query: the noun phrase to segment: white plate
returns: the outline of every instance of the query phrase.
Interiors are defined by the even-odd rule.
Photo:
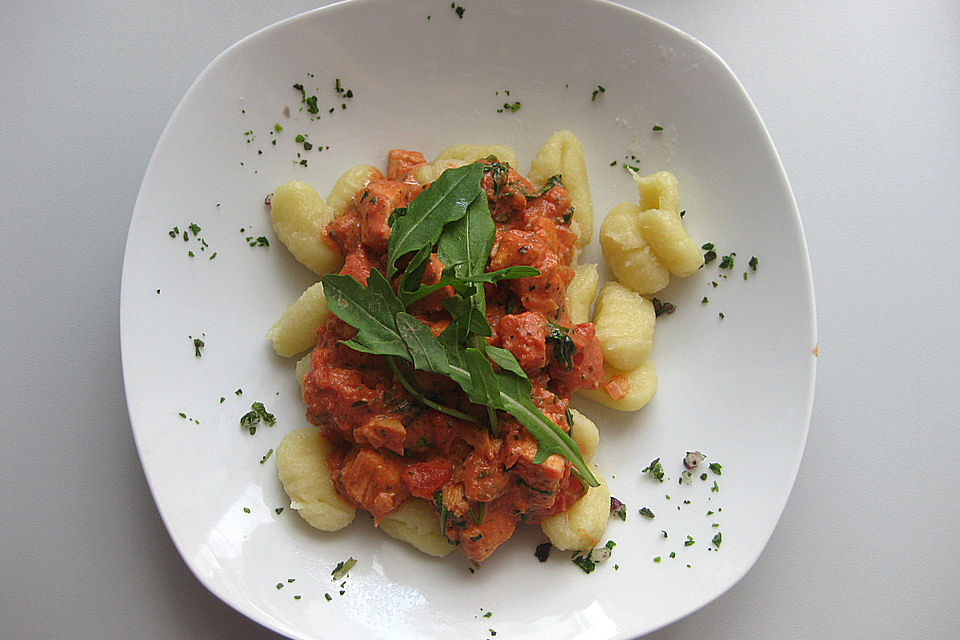
[[[815,364],[813,287],[798,212],[777,154],[756,111],[735,76],[711,50],[668,25],[621,7],[599,2],[466,2],[462,19],[442,1],[345,2],[293,18],[243,39],[212,62],[188,91],[162,134],[143,181],[130,228],[123,270],[121,313],[124,374],[130,416],[146,476],[169,533],[197,578],[226,602],[262,624],[295,638],[486,636],[490,627],[506,638],[627,638],[653,630],[699,608],[732,586],[754,563],[771,534],[794,482],[809,423]],[[633,181],[614,161],[635,154],[642,172],[664,169],[677,173],[688,230],[699,243],[714,242],[721,254],[736,251],[736,267],[722,280],[716,262],[657,296],[677,304],[677,312],[658,321],[653,357],[660,374],[659,394],[642,412],[624,415],[579,402],[603,428],[598,462],[629,509],[628,521],[611,520],[607,536],[617,542],[612,561],[586,576],[560,552],[541,565],[531,555],[539,533],[527,526],[472,575],[461,557],[433,560],[375,531],[365,516],[334,536],[312,530],[286,505],[272,459],[258,463],[287,431],[306,425],[291,361],[275,357],[263,333],[314,277],[292,259],[272,233],[262,198],[276,185],[291,178],[305,178],[324,194],[341,171],[358,162],[384,163],[388,148],[421,149],[428,157],[453,142],[494,142],[514,145],[524,172],[540,143],[561,127],[574,130],[583,142],[598,219],[616,203],[636,198]],[[697,448],[724,466],[722,476],[678,486],[682,455]],[[250,437],[237,424],[253,401],[263,401],[279,422]],[[319,96],[320,120],[308,120],[291,85],[298,82]],[[352,555],[359,560],[341,596],[329,576],[335,563]],[[308,167],[296,164],[297,133],[330,150],[308,152]],[[653,458],[662,457],[669,480],[662,485],[639,472]],[[167,235],[194,222],[209,247]],[[349,100],[336,98],[335,77],[355,93]],[[744,282],[747,259],[756,255],[760,269]],[[246,236],[270,238],[270,248],[247,246]],[[188,336],[202,337],[206,344],[199,359]],[[516,113],[496,111],[515,99],[523,105]],[[637,515],[642,505],[657,513],[652,521]],[[719,529],[723,546],[712,551],[711,539]],[[585,257],[600,258],[596,241]],[[606,91],[592,102],[598,84]]]

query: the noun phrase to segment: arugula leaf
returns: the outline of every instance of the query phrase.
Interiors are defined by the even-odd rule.
[[[486,337],[492,336],[492,330],[485,317],[484,310],[472,302],[472,298],[465,298],[461,296],[444,299],[441,303],[454,319],[449,328],[454,327],[459,342],[463,342],[470,333]]]
[[[483,273],[493,245],[495,233],[495,225],[489,211],[486,193],[481,189],[479,194],[470,204],[464,216],[446,226],[441,233],[437,242],[437,251],[438,257],[445,267],[453,267],[458,276],[472,276]]]
[[[434,402],[428,398],[419,388],[416,384],[414,380],[408,378],[401,368],[400,361],[393,357],[388,357],[387,360],[390,367],[396,378],[407,391],[421,403],[428,407],[451,416],[456,417],[469,422],[480,424],[480,421],[470,415]]]
[[[407,253],[420,250],[424,246],[433,246],[437,241],[445,225],[464,217],[470,204],[480,195],[484,193],[480,185],[483,169],[481,163],[474,163],[458,168],[445,170],[438,179],[425,189],[408,205],[404,214],[394,217],[391,235],[388,242],[387,277],[392,277],[396,270],[396,260]]]
[[[540,275],[539,270],[533,267],[522,265],[517,265],[491,272],[480,273],[476,275],[462,277],[463,282],[470,283],[495,283],[502,280],[515,279]]]
[[[368,277],[366,288],[351,276],[328,274],[321,277],[330,312],[359,331],[352,340],[342,343],[358,351],[379,355],[389,355],[401,357],[407,360],[413,359],[397,329],[396,315],[404,312],[404,308],[384,277],[377,269],[372,269]]]
[[[426,270],[429,264],[429,259],[431,252],[431,246],[425,246],[418,251],[413,257],[404,272],[399,284],[399,289],[401,300],[406,292],[415,292],[421,284]],[[405,306],[410,303],[404,303]]]
[[[416,251],[399,282],[399,295],[394,293],[387,279],[378,269],[372,268],[365,287],[351,276],[327,275],[322,278],[330,312],[358,330],[355,337],[342,343],[362,352],[386,356],[394,375],[409,393],[426,406],[475,423],[479,421],[472,416],[437,404],[424,395],[400,359],[410,362],[418,369],[444,375],[458,384],[472,402],[486,406],[492,431],[497,429],[496,409],[513,415],[539,443],[533,463],[541,463],[554,452],[571,461],[580,479],[595,487],[599,484],[572,438],[537,408],[532,399],[532,384],[512,354],[507,350],[487,346],[483,337],[493,334],[485,316],[486,299],[480,283],[537,275],[537,270],[519,265],[490,273],[483,273],[496,232],[480,182],[485,168],[480,162],[456,169],[447,170],[404,210],[391,214],[392,233],[388,248],[388,275],[395,273],[397,258]],[[446,285],[454,286],[457,295],[443,300],[443,306],[450,314],[453,322],[436,338],[428,327],[405,311],[407,304]],[[436,285],[422,286],[422,281],[434,243],[445,269]],[[557,342],[571,341],[562,328],[557,328]],[[495,373],[491,361],[500,367]]]
[[[527,377],[525,373],[512,353],[508,350],[497,347],[487,346],[485,349],[485,353],[489,359],[502,368],[512,372],[522,377]]]
[[[502,408],[499,382],[489,361],[478,348],[467,348],[464,352],[466,365],[470,376],[471,384],[469,389],[464,389],[469,395],[472,402],[497,409]]]
[[[395,317],[399,335],[406,345],[412,357],[415,368],[420,370],[444,375],[448,375],[449,367],[445,351],[443,347],[436,339],[428,327],[413,316],[406,313],[400,313]]]
[[[532,267],[519,265],[505,268],[497,271],[462,277],[455,276],[455,267],[449,267],[445,269],[437,283],[430,285],[422,285],[418,288],[413,288],[409,283],[422,281],[423,272],[426,267],[425,263],[418,273],[411,273],[408,268],[401,280],[399,297],[402,303],[406,306],[446,286],[452,286],[462,296],[466,298],[476,293],[476,288],[469,285],[487,282],[494,283],[508,279],[516,279],[539,275],[539,270]]]
[[[576,442],[535,406],[531,398],[532,388],[530,381],[511,372],[500,371],[497,375],[500,384],[502,405],[505,411],[517,419],[538,440],[538,449],[533,461],[537,465],[555,452],[572,462],[582,478],[592,486],[599,484],[592,472],[583,460]]]

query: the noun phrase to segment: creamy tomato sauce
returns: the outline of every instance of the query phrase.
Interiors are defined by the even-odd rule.
[[[445,511],[445,534],[469,560],[482,561],[511,536],[518,522],[534,523],[567,509],[585,492],[567,460],[555,453],[539,464],[533,463],[538,443],[516,419],[499,411],[500,436],[492,437],[487,428],[428,408],[415,401],[394,377],[384,357],[359,353],[339,343],[354,336],[355,330],[332,315],[320,329],[309,372],[301,384],[308,417],[337,448],[328,462],[336,490],[346,501],[371,513],[377,523],[410,496],[432,501],[438,511]],[[487,271],[526,264],[540,270],[537,276],[486,284],[487,319],[494,332],[488,343],[510,350],[531,379],[534,404],[563,430],[569,431],[567,408],[571,392],[579,388],[596,388],[602,377],[602,356],[591,323],[572,325],[564,309],[564,292],[574,273],[569,265],[576,251],[576,235],[570,230],[571,199],[560,184],[538,193],[526,179],[504,165],[487,160],[482,182],[497,229]],[[424,189],[410,172],[425,162],[420,152],[390,151],[386,176],[377,173],[355,196],[343,214],[326,226],[327,241],[344,255],[343,273],[365,283],[372,267],[385,273],[389,215],[395,208],[405,206]],[[486,421],[486,408],[471,404],[455,383],[441,376],[416,371],[418,386],[438,402]],[[413,304],[408,311],[438,335],[451,320],[440,302],[454,293],[448,286]],[[557,361],[549,322],[569,330],[575,349],[570,360]],[[424,277],[425,284],[437,283],[444,267],[433,253]]]

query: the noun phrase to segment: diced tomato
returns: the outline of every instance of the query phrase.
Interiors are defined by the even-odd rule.
[[[425,158],[420,152],[401,150],[391,150],[388,154],[388,160],[386,178],[390,180],[402,181],[408,173],[417,167],[426,164]]]
[[[424,499],[433,500],[437,491],[450,481],[453,471],[453,465],[449,460],[442,457],[437,457],[426,461],[409,464],[403,472],[403,479],[411,495]]]
[[[615,375],[605,382],[603,384],[604,391],[614,400],[619,400],[626,396],[630,389],[630,381],[625,375]]]

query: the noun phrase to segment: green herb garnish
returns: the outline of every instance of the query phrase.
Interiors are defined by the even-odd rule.
[[[664,477],[664,473],[661,462],[660,463],[660,458],[657,458],[651,462],[650,465],[642,470],[642,473],[650,473],[654,478],[660,482],[663,482]]]
[[[596,101],[599,95],[605,93],[605,88],[601,85],[597,85],[597,88],[593,90],[591,97],[591,102]]]
[[[722,540],[722,536],[721,532],[718,532],[712,539],[712,543],[718,548],[720,547]]]
[[[758,263],[758,259],[754,256],[749,259],[748,264],[753,271],[757,270]]]
[[[339,562],[331,573],[333,582],[339,580],[347,575],[349,571],[357,562],[352,556],[348,560]]]
[[[198,338],[193,338],[193,342],[195,350],[195,357],[201,357],[201,350],[205,345],[204,341]]]
[[[656,132],[663,131],[663,127],[659,125],[655,125],[652,127],[652,131]]]
[[[656,516],[655,515],[650,508],[646,507],[644,507],[639,510],[640,515],[642,515],[648,518],[652,519]]]
[[[572,339],[569,335],[570,329],[565,327],[559,326],[548,320],[550,332],[545,341],[553,343],[553,353],[554,357],[564,370],[568,372],[573,369],[572,358],[576,351],[576,347]]]
[[[718,475],[722,475],[722,467],[720,463],[716,462],[712,462],[707,467],[714,473]]]

